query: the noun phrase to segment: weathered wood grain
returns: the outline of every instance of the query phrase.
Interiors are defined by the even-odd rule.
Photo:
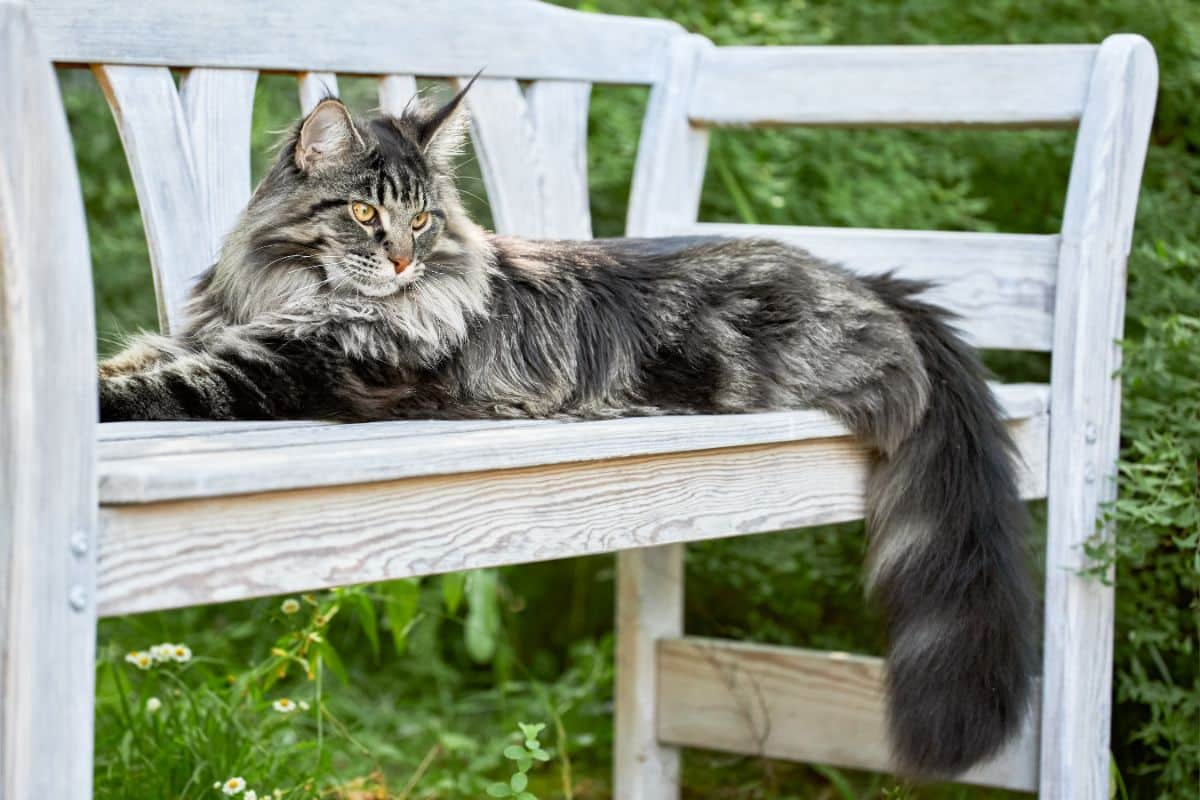
[[[713,46],[701,36],[678,36],[670,42],[665,79],[652,86],[637,152],[626,222],[626,233],[630,236],[656,236],[695,222],[698,213],[708,147],[708,130],[692,125],[687,116],[687,107],[695,76],[695,65],[701,53]]]
[[[955,324],[976,347],[1048,351],[1051,347],[1056,276],[1059,251],[1059,236],[1016,234],[696,223],[679,227],[677,233],[772,238],[802,247],[824,259],[837,262],[862,275],[893,271],[902,277],[933,282],[933,286],[926,296],[962,317]]]
[[[181,80],[179,92],[192,148],[196,179],[206,213],[209,264],[216,263],[222,243],[246,205],[250,195],[250,137],[257,73],[251,70],[216,69],[196,68],[188,71]]]
[[[528,421],[407,421],[341,425],[315,424],[298,428],[288,424],[253,428],[225,423],[173,423],[183,429],[177,438],[171,424],[162,425],[163,437],[109,440],[114,423],[101,426],[99,477],[101,502],[107,504],[148,502],[366,482],[444,474],[744,446],[848,435],[845,427],[824,412],[805,410],[738,415],[650,417],[590,422]],[[1047,387],[1036,384],[995,385],[994,389],[1007,415],[1014,420],[1045,415]],[[213,434],[204,435],[204,424],[213,426]],[[131,426],[143,430],[145,422]]]
[[[474,143],[488,195],[489,206],[498,232],[535,238],[591,238],[586,166],[587,116],[590,83],[559,81],[536,81],[525,93],[514,79],[479,78],[467,97]]]
[[[166,333],[179,325],[186,300],[197,278],[211,264],[209,234],[214,229],[208,219],[208,206],[203,200],[192,147],[192,138],[173,78],[167,68],[100,64],[92,67],[111,107],[125,149],[137,194],[151,259],[158,302],[160,325]]]
[[[87,235],[73,151],[55,73],[39,46],[25,4],[0,0],[0,93],[6,104],[0,118],[0,800],[52,797],[75,800],[91,798],[96,601],[95,597],[96,505],[93,444],[96,415],[94,322]]]
[[[1098,52],[1076,146],[1063,223],[1052,367],[1051,483],[1048,503],[1044,663],[1045,697],[1042,722],[1041,797],[1053,800],[1106,800],[1108,796],[1113,616],[1113,585],[1080,573],[1089,565],[1083,545],[1093,537],[1112,537],[1111,525],[1099,529],[1102,504],[1115,498],[1120,413],[1119,346],[1123,322],[1126,261],[1130,249],[1135,210],[1157,90],[1157,69],[1153,48],[1140,36],[1124,35],[1107,38]]]
[[[181,0],[162,0],[153,3],[124,0],[39,0],[32,6],[36,26],[52,58],[58,62],[220,67],[299,72],[307,70],[374,75],[413,74],[432,77],[471,74],[485,66],[490,77],[575,80],[616,83],[651,83],[661,78],[667,41],[682,30],[672,22],[582,13],[526,0],[448,0],[434,4],[410,0],[374,4],[330,3],[325,0],[293,0],[285,8],[239,0],[215,0],[199,5]]]
[[[657,729],[660,740],[682,746],[707,748],[765,757],[884,772],[894,770],[886,735],[886,712],[883,659],[866,656],[698,638],[668,638],[658,643],[657,683],[660,688]],[[1030,792],[1037,788],[1038,762],[1037,711],[1031,714],[1019,736],[999,755],[953,780]]]
[[[660,741],[659,722],[667,703],[660,681],[658,644],[661,639],[682,637],[684,622],[684,544],[676,543],[618,552],[616,679],[615,696],[614,781],[613,796],[633,800],[672,800],[681,796],[680,749]]]
[[[694,122],[716,125],[906,125],[960,126],[975,125],[1028,127],[1070,125],[1079,119],[1087,96],[1088,80],[1096,48],[1090,45],[972,46],[937,46],[797,47],[724,47],[708,49],[702,56],[688,106],[688,117]]]
[[[511,469],[494,460],[492,469],[355,485],[103,507],[100,570],[101,613],[109,615],[504,564],[519,563],[855,519],[863,515],[863,487],[871,456],[846,437],[835,437],[706,450],[581,461]],[[1047,418],[1041,414],[1011,424],[1024,465],[1020,472],[1024,497],[1045,495]],[[234,454],[220,454],[219,461],[236,461]]]

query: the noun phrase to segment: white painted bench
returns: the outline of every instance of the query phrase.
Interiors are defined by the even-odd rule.
[[[886,770],[878,659],[687,638],[682,631],[682,543],[859,518],[868,458],[839,425],[819,412],[593,422],[406,422],[345,426],[306,422],[97,424],[90,269],[77,175],[51,63],[92,67],[109,97],[129,157],[150,245],[162,324],[172,327],[192,279],[207,266],[249,191],[248,131],[257,70],[297,73],[304,108],[336,85],[335,73],[378,76],[382,107],[396,109],[413,93],[415,75],[459,79],[486,64],[488,74],[469,95],[475,140],[498,230],[534,236],[590,235],[585,168],[586,111],[593,82],[642,84],[652,89],[628,214],[631,234],[766,232],[868,272],[886,268],[943,282],[937,298],[963,315],[963,328],[979,346],[1053,352],[1052,384],[997,387],[1025,462],[1023,492],[1049,501],[1044,678],[1039,712],[1009,751],[964,779],[1031,790],[1050,798],[1107,799],[1112,589],[1077,574],[1102,501],[1113,497],[1120,408],[1117,381],[1126,255],[1156,89],[1154,52],[1137,36],[1115,36],[1098,46],[797,48],[717,48],[667,22],[581,14],[528,2],[338,4],[293,0],[280,15],[262,3],[99,0],[0,0],[0,373],[0,800],[90,796],[95,625],[97,617],[456,570],[605,552],[619,552],[616,798],[627,800],[679,797],[678,746],[691,746]],[[1054,236],[724,226],[695,222],[709,126],[777,125],[1080,126],[1062,231]],[[167,66],[186,69],[178,91]]]

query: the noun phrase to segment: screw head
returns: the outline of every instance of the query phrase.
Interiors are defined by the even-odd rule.
[[[87,555],[89,548],[89,541],[87,533],[82,530],[77,530],[70,536],[70,548],[73,555],[80,557]]]
[[[68,600],[71,608],[77,612],[82,612],[87,608],[88,594],[82,585],[73,585],[69,591]]]
[[[1094,463],[1088,463],[1085,468],[1084,478],[1087,483],[1093,483],[1096,478],[1096,469]]]
[[[1085,438],[1088,443],[1093,443],[1097,441],[1098,435],[1096,425],[1093,423],[1088,423],[1085,428]]]

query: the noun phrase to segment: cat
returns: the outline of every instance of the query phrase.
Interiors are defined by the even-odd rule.
[[[357,121],[338,99],[325,99],[293,128],[210,270],[191,294],[183,329],[169,337],[144,334],[99,368],[101,420],[320,418],[347,421],[411,418],[553,417],[591,419],[633,415],[745,412],[814,407],[838,417],[877,454],[867,492],[869,595],[882,612],[890,642],[887,675],[890,741],[900,767],[922,774],[952,774],[999,751],[1027,714],[1034,663],[1034,604],[1024,551],[1029,519],[1017,490],[1012,445],[976,354],[954,332],[947,313],[919,298],[926,285],[885,276],[859,277],[798,249],[766,239],[687,238],[533,241],[487,233],[467,217],[455,185],[453,165],[465,133],[463,98],[470,84],[442,106],[415,102],[400,116]]]

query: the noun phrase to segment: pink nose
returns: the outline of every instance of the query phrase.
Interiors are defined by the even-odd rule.
[[[401,274],[411,265],[411,259],[401,256],[390,258],[394,266],[395,274]]]

